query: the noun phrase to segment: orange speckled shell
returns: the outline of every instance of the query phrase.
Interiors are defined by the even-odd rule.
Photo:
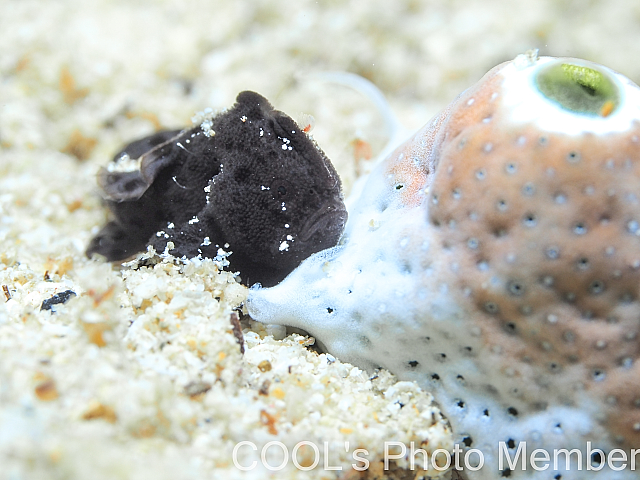
[[[640,122],[624,133],[571,135],[541,131],[530,124],[514,124],[501,106],[499,65],[475,88],[466,92],[448,109],[446,121],[440,116],[428,142],[435,147],[435,174],[424,170],[413,178],[432,182],[428,197],[428,221],[439,230],[443,248],[453,250],[462,275],[454,279],[462,300],[479,313],[468,320],[480,328],[492,355],[482,361],[498,365],[521,383],[520,398],[530,405],[556,397],[571,405],[586,401],[596,403],[614,440],[628,448],[640,444],[640,369],[639,364],[640,292]],[[401,178],[416,169],[406,161],[389,163],[394,174]],[[412,191],[421,188],[418,184],[407,192],[407,204],[414,203]]]

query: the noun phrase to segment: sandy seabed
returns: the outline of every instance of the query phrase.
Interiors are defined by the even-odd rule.
[[[310,113],[315,119],[314,138],[336,164],[347,193],[356,176],[356,157],[367,143],[376,155],[388,138],[385,122],[370,100],[351,89],[319,80],[313,73],[340,70],[359,74],[378,85],[407,131],[415,130],[495,64],[535,47],[544,55],[575,56],[605,64],[640,82],[640,3],[634,0],[572,1],[473,0],[325,1],[154,1],[6,0],[0,3],[0,458],[0,479],[119,479],[298,478],[303,479],[418,478],[426,472],[411,472],[405,459],[383,466],[384,442],[399,442],[432,451],[451,447],[455,438],[428,393],[409,382],[398,382],[388,371],[366,372],[312,349],[313,339],[243,320],[245,351],[242,355],[229,318],[248,293],[224,267],[224,259],[177,263],[168,258],[113,265],[87,259],[83,253],[90,238],[107,219],[95,182],[95,174],[123,144],[161,128],[184,128],[197,110],[230,107],[238,91],[256,90],[295,119]],[[290,460],[282,471],[273,472],[261,465],[260,449],[275,440],[292,452],[301,441],[318,446],[320,465],[307,471],[317,457],[310,444],[296,449],[299,468]],[[70,289],[76,296],[50,310],[41,310],[42,302]],[[358,448],[366,449],[369,469],[356,473],[352,453]],[[281,447],[275,445],[264,458],[270,466],[280,464]],[[251,441],[236,452],[241,467],[257,462],[255,469],[241,471],[233,462],[234,446]]]

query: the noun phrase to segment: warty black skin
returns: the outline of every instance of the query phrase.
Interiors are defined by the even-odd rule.
[[[102,169],[98,175],[98,182],[114,218],[94,237],[86,251],[87,255],[101,254],[111,261],[122,260],[152,245],[159,252],[163,252],[169,241],[176,245],[171,254],[178,257],[216,257],[219,247],[232,252],[228,258],[230,271],[239,271],[243,284],[275,285],[311,254],[336,245],[345,225],[347,214],[342,197],[340,180],[329,160],[289,116],[274,109],[265,98],[254,92],[245,91],[239,94],[233,107],[213,118],[213,136],[207,136],[201,126],[182,131],[160,132],[132,143],[114,157],[114,162],[125,152],[132,158],[140,157],[140,169],[132,172],[112,172]]]

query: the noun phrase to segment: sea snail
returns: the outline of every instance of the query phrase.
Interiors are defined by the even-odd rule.
[[[605,67],[577,59],[540,57],[529,53],[495,67],[374,169],[351,204],[345,231],[338,246],[314,254],[274,288],[252,288],[248,301],[250,316],[262,322],[300,327],[315,337],[333,354],[363,368],[385,367],[403,379],[414,380],[433,393],[462,447],[481,450],[484,463],[463,473],[469,479],[636,479],[631,460],[633,449],[640,449],[640,192],[640,88],[625,77]],[[552,455],[548,470],[535,470],[526,456],[539,447]],[[523,441],[527,451],[513,469],[506,462],[506,453],[512,460]],[[568,466],[562,453],[554,470],[553,455],[559,449],[575,449]],[[632,460],[640,469],[640,455]]]

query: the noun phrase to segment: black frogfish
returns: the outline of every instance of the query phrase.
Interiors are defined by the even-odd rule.
[[[254,92],[246,91],[239,94],[233,107],[217,115],[201,114],[197,126],[183,131],[163,131],[129,144],[114,159],[111,165],[98,173],[98,182],[113,217],[92,240],[86,252],[88,256],[99,253],[111,261],[122,260],[152,245],[159,253],[172,246],[170,253],[177,257],[216,257],[220,248],[232,254],[228,257],[231,271],[239,271],[243,284],[275,285],[310,255],[335,245],[343,230],[347,216],[342,196],[340,179],[329,159],[288,115],[274,109],[265,98]]]

